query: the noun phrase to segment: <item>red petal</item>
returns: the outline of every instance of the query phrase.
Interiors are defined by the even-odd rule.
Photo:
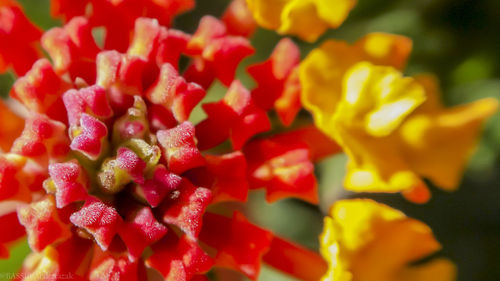
[[[3,245],[0,244],[0,259],[8,259],[10,254],[9,255],[9,250]]]
[[[104,161],[98,174],[98,179],[100,187],[107,193],[114,194],[122,190],[126,185],[132,181],[139,184],[144,184],[145,181],[144,176],[144,172],[148,164],[142,159],[132,150],[126,147],[120,147],[117,152],[117,156],[114,158],[109,158]]]
[[[69,239],[56,246],[56,250],[59,254],[58,256],[59,272],[60,276],[72,276],[73,274],[74,279],[79,280],[87,273],[90,262],[92,250],[94,245],[91,240],[81,238],[76,235],[74,235]]]
[[[191,113],[194,108],[205,96],[205,90],[199,85],[195,83],[188,83],[187,87],[184,91],[177,94],[173,102],[171,109],[174,115],[178,121],[183,121],[188,119]]]
[[[51,0],[51,15],[54,17],[60,17],[67,21],[76,16],[84,15],[87,5],[91,0],[82,0],[76,2],[72,0]]]
[[[144,199],[153,207],[157,207],[161,203],[168,193],[179,188],[181,184],[182,178],[175,174],[170,172],[162,165],[158,165],[155,169],[152,179],[148,179],[143,185],[137,185],[135,191],[138,196]]]
[[[309,151],[306,145],[302,142],[288,143],[283,144],[272,140],[257,140],[248,144],[244,150],[249,165],[250,181],[251,188],[266,188],[267,192],[266,197],[268,202],[273,202],[288,197],[296,197],[314,204],[318,202],[317,187],[317,183],[314,174],[314,167],[310,159]]]
[[[22,77],[17,80],[14,84],[10,94],[12,97],[18,100],[23,104],[31,111],[42,113],[47,113],[53,116],[60,117],[56,120],[64,121],[65,117],[65,108],[61,108],[60,99],[62,95],[70,86],[70,85],[63,81],[55,72],[50,63],[47,59],[40,59],[34,63],[31,69]],[[60,111],[56,113],[51,112],[56,109]]]
[[[20,176],[22,176],[22,169],[24,165],[26,160],[22,159],[22,161],[15,161],[4,156],[5,155],[0,155],[0,199],[3,200],[9,199],[20,193],[26,193],[24,196],[26,201],[30,201],[29,195],[27,190],[24,190],[24,192],[19,192],[21,187]]]
[[[70,219],[73,224],[86,230],[93,236],[97,243],[104,251],[108,248],[123,222],[115,208],[107,205],[98,199],[90,196],[85,203],[81,210],[72,214]]]
[[[288,126],[292,124],[296,116],[302,108],[301,98],[300,97],[301,91],[301,87],[299,77],[299,69],[297,66],[292,72],[286,81],[284,85],[284,89],[281,96],[274,102],[274,107],[282,124]]]
[[[118,167],[128,173],[131,177],[133,181],[140,184],[144,183],[144,170],[146,167],[146,163],[133,151],[124,147],[118,148],[117,157]]]
[[[87,195],[87,191],[89,188],[89,184],[87,176],[76,160],[64,163],[57,163],[49,165],[49,173],[52,181],[55,188],[57,208],[62,208],[73,202],[86,200]]]
[[[195,134],[193,125],[190,122],[186,121],[174,128],[167,130],[162,130],[157,132],[157,137],[163,151],[163,156],[167,162],[169,170],[177,174],[181,174],[190,169],[204,165],[205,160],[196,146]]]
[[[224,85],[229,86],[234,81],[236,70],[241,61],[248,56],[252,55],[255,51],[248,40],[246,38],[240,37],[226,36],[228,37],[219,38],[212,41],[203,51],[203,58],[213,64],[216,76]]]
[[[131,262],[125,258],[121,257],[117,258],[109,256],[109,257],[101,261],[89,274],[89,281],[107,281],[111,280],[122,281],[134,281],[139,280],[138,275],[138,266],[137,262]]]
[[[214,263],[212,258],[207,255],[198,245],[194,240],[190,240],[188,236],[182,236],[177,246],[177,252],[179,257],[182,257],[187,278],[185,279],[190,280],[192,275],[206,272],[212,267]]]
[[[107,141],[108,131],[106,125],[94,117],[85,113],[82,113],[80,121],[81,126],[75,126],[71,128],[71,134],[76,134],[76,136],[72,136],[73,138],[70,147],[72,150],[79,151],[92,160],[96,160],[102,155],[105,145]]]
[[[242,36],[247,37],[251,37],[255,31],[257,27],[257,25],[250,10],[248,8],[245,0],[233,0],[228,7],[222,17],[222,20],[225,24],[227,28],[228,33],[232,35]]]
[[[12,212],[12,213],[0,216],[0,225],[4,226],[8,226],[9,231],[4,231],[0,232],[0,259],[5,259],[9,257],[9,253],[8,249],[5,244],[15,241],[21,238],[26,234],[25,229],[19,222],[18,217],[16,212]]]
[[[156,19],[148,18],[138,18],[135,22],[134,31],[134,35],[130,45],[128,49],[127,54],[134,56],[138,56],[146,60],[150,60],[155,53],[158,47],[158,41],[161,33],[166,33],[166,28],[160,26]]]
[[[113,127],[113,134],[112,136],[114,144],[122,143],[128,140],[133,139],[147,139],[149,132],[149,125],[147,117],[147,106],[142,98],[138,96],[134,96],[134,105],[127,110],[126,114],[121,117],[114,122]]]
[[[116,115],[120,115],[126,112],[127,109],[133,105],[134,101],[133,95],[141,95],[144,89],[143,78],[147,69],[147,61],[140,57],[136,56],[131,56],[122,54],[116,51],[102,51],[97,56],[97,84],[108,91],[109,102]]]
[[[222,143],[229,138],[230,128],[228,127],[230,119],[226,119],[227,123],[220,123],[218,118],[208,118],[197,124],[195,130],[198,141],[198,148],[201,150],[206,150],[214,147]],[[203,107],[206,108],[208,104],[204,104]]]
[[[144,249],[153,243],[161,239],[167,232],[167,228],[155,219],[149,207],[145,207],[132,212],[127,218],[123,227],[119,229],[119,234],[128,248],[129,256],[133,261],[137,259],[141,256]]]
[[[198,85],[193,83],[187,83],[184,79],[171,64],[167,63],[162,66],[158,79],[152,87],[147,91],[146,96],[149,101],[155,104],[160,105],[171,111],[176,120],[180,122],[186,121],[194,107],[198,104],[205,95],[205,90]]]
[[[342,151],[341,147],[330,138],[323,133],[319,130],[313,125],[308,125],[288,132],[277,134],[271,137],[270,140],[285,145],[293,145],[302,142],[307,145],[309,152],[310,152],[311,160],[315,162],[333,154],[338,153]]]
[[[41,34],[41,30],[30,22],[23,12],[22,8],[15,1],[5,0],[0,3],[0,42],[4,42],[0,46],[0,73],[4,73],[12,66],[17,75],[22,75],[28,71],[33,63],[42,55],[36,46]]]
[[[69,151],[69,140],[66,134],[66,126],[59,122],[49,119],[47,116],[35,114],[26,119],[26,124],[21,136],[15,141],[12,148],[12,152],[32,158],[44,166],[47,164],[49,159],[56,160],[61,160],[66,156]]]
[[[26,234],[25,229],[20,223],[18,219],[18,216],[16,212],[13,212],[8,214],[0,216],[0,225],[4,226],[8,226],[8,231],[4,231],[0,232],[0,244],[7,243],[14,241],[15,241],[21,238]]]
[[[209,88],[215,80],[216,76],[214,63],[206,60],[205,60],[200,57],[194,57],[191,63],[186,70],[183,75],[187,81],[198,84],[205,89]]]
[[[257,87],[252,91],[252,95],[258,105],[266,111],[274,107],[277,111],[281,121],[286,125],[290,125],[301,107],[300,100],[300,83],[298,77],[298,65],[300,61],[300,51],[297,45],[294,44],[292,40],[285,38],[278,43],[269,59],[261,63],[250,66],[247,70],[257,83]]]
[[[200,240],[217,250],[216,262],[216,266],[231,268],[244,274],[251,279],[256,280],[259,274],[262,256],[268,251],[271,243],[272,237],[271,233],[252,224],[239,212],[235,212],[232,219],[211,213],[204,214],[204,226],[200,235]]]
[[[201,18],[197,31],[193,35],[187,46],[187,53],[190,55],[202,55],[203,51],[213,39],[220,38],[226,35],[227,33],[225,25],[221,21],[216,18],[212,16],[205,16]]]
[[[68,113],[68,118],[70,125],[79,125],[83,113],[89,113],[95,117],[102,119],[110,118],[113,114],[107,98],[106,91],[100,86],[95,85],[90,87],[84,88],[77,90],[72,89],[63,94],[63,98],[66,109]]]
[[[175,225],[181,229],[188,237],[193,238],[198,237],[202,224],[203,215],[207,207],[211,202],[212,198],[212,194],[209,189],[201,187],[196,187],[186,180],[183,180],[182,185],[178,191],[174,191],[168,199],[166,199],[162,207],[164,211],[163,216],[163,221],[166,223]]]
[[[191,281],[209,281],[209,279],[204,275],[196,275],[189,280]]]
[[[62,28],[56,27],[49,30],[42,37],[41,42],[43,47],[53,60],[56,71],[59,74],[69,73],[72,80],[78,77],[82,78],[88,83],[94,83],[96,74],[95,67],[95,58],[99,50],[93,38],[91,31],[91,27],[85,17],[75,17]]]
[[[174,117],[171,111],[161,105],[151,104],[148,107],[148,119],[152,129],[155,131],[168,129],[177,126],[178,124],[177,120]]]
[[[184,236],[179,239],[171,234],[153,246],[153,254],[147,261],[147,265],[158,270],[166,280],[173,281],[187,281],[197,274],[207,272],[213,265],[213,260],[200,248],[196,242]]]
[[[0,155],[0,200],[5,200],[31,202],[32,198],[32,191],[35,192],[41,190],[43,181],[47,178],[47,171],[36,163],[27,158],[13,153]]]
[[[211,16],[204,16],[201,20],[197,30],[189,42],[186,51],[188,55],[195,56],[194,63],[188,69],[185,74],[186,79],[197,83],[206,88],[212,83],[214,78],[218,78],[224,85],[230,85],[234,78],[236,69],[241,60],[254,53],[254,49],[245,37],[227,36],[226,26],[219,20]]]
[[[175,30],[168,30],[164,27],[159,25],[157,19],[143,18],[136,19],[135,25],[134,36],[127,52],[127,54],[134,56],[138,56],[154,64],[154,66],[160,66],[165,63],[169,63],[177,69],[180,56],[186,49],[188,42],[191,36],[181,31]]]
[[[206,149],[219,143],[213,142],[214,138],[211,134],[211,129],[215,132],[221,132],[222,137],[229,134],[234,149],[237,150],[241,148],[248,139],[258,133],[264,132],[270,129],[270,122],[265,112],[254,104],[248,90],[238,81],[234,81],[223,99],[220,102],[204,104],[203,107],[208,116],[208,121],[204,123],[205,128],[201,128],[201,130],[198,134],[201,149]],[[210,140],[205,143],[205,139]]]
[[[188,42],[191,38],[190,35],[178,30],[169,29],[166,34],[162,35],[159,46],[156,60],[158,65],[162,65],[165,63],[169,63],[178,69],[178,64],[181,54],[185,52],[187,47]]]
[[[67,238],[71,236],[68,226],[62,223],[57,212],[56,205],[53,197],[49,196],[40,201],[24,206],[18,208],[18,218],[21,224],[25,226],[28,237],[28,241],[31,248],[36,251],[42,251],[47,246],[54,243],[66,240]]]
[[[207,166],[194,171],[188,175],[196,185],[210,187],[214,196],[213,203],[228,201],[237,201],[244,202],[247,200],[248,192],[248,185],[246,160],[244,156],[241,152],[238,151],[220,156],[212,155],[206,155],[205,158],[207,162]]]
[[[261,91],[267,86],[276,87],[276,84],[282,83],[286,80],[293,70],[300,62],[300,51],[297,45],[289,38],[285,38],[279,41],[268,60],[258,64],[253,65],[248,68],[249,73],[262,87]],[[264,99],[266,97],[261,93],[260,93],[258,100]]]
[[[147,17],[157,19],[161,25],[169,26],[174,16],[193,8],[195,3],[194,0],[176,0],[160,1],[156,0],[134,1],[91,1],[91,6],[87,6],[88,1],[81,3],[74,7],[69,6],[72,4],[62,0],[58,0],[52,7],[52,11],[60,15],[64,18],[68,19],[76,15],[87,16],[94,26],[103,26],[106,28],[105,49],[114,49],[120,51],[125,51],[130,41],[130,36],[134,26],[135,20],[140,17]]]
[[[266,263],[301,280],[308,281],[313,281],[320,280],[327,270],[328,265],[322,257],[317,253],[282,239],[275,236],[272,241],[269,252],[266,253],[263,258]]]

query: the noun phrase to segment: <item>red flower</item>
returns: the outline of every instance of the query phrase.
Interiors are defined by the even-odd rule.
[[[17,74],[22,75],[28,71],[35,60],[39,57],[40,53],[36,45],[42,33],[40,29],[33,25],[24,14],[19,4],[12,0],[2,0],[0,3],[0,42],[3,42],[0,45],[0,73],[4,72],[11,66]]]
[[[282,41],[268,60],[249,69],[258,86],[251,91],[233,77],[240,61],[253,53],[253,48],[246,37],[253,32],[254,23],[238,11],[241,0],[232,4],[222,21],[210,16],[202,18],[197,31],[192,35],[168,27],[174,16],[193,7],[192,0],[139,1],[131,0],[112,1],[96,0],[77,1],[53,0],[51,12],[67,22],[63,27],[51,29],[41,36],[23,15],[19,6],[9,1],[0,1],[0,12],[11,15],[0,19],[0,39],[13,42],[8,49],[0,47],[0,71],[11,65],[22,75],[15,83],[10,95],[30,111],[23,130],[0,129],[1,147],[11,151],[0,156],[0,200],[5,201],[25,201],[17,210],[19,222],[13,212],[0,217],[0,221],[13,229],[12,234],[0,236],[0,257],[6,257],[8,244],[23,235],[24,225],[36,263],[26,263],[21,273],[45,273],[38,280],[62,278],[63,274],[69,274],[78,280],[146,280],[149,271],[156,271],[167,280],[207,280],[203,275],[213,267],[228,267],[256,280],[262,261],[304,280],[317,280],[326,268],[319,255],[276,237],[270,232],[253,225],[239,212],[231,218],[209,212],[210,206],[222,201],[246,201],[249,189],[266,188],[269,202],[292,196],[314,203],[318,200],[313,161],[336,151],[337,147],[315,129],[308,127],[269,137],[256,136],[271,130],[272,126],[266,111],[274,108],[284,124],[291,125],[300,107],[297,94],[300,87],[295,74],[299,56],[297,47],[289,40]],[[208,117],[197,124],[191,124],[189,117],[215,79],[230,88],[222,100],[201,105]],[[106,30],[104,51],[94,41],[91,30],[103,26]],[[30,54],[42,55],[36,51],[38,43],[51,58],[28,59]],[[181,55],[191,59],[185,72],[178,68]],[[18,52],[28,50],[26,60],[20,61]],[[21,134],[17,139],[2,137],[16,132]],[[19,119],[9,112],[6,116],[13,120]]]

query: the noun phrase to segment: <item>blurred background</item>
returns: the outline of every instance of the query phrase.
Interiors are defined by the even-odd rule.
[[[341,185],[346,157],[342,155],[333,156],[318,164],[317,171],[320,184],[321,206],[315,206],[293,199],[280,201],[272,205],[265,203],[264,192],[253,192],[245,211],[252,221],[296,242],[313,249],[318,249],[318,236],[322,230],[322,220],[330,205],[336,200],[349,197],[368,197],[390,205],[430,225],[444,249],[436,255],[448,257],[458,265],[458,281],[500,281],[500,113],[488,122],[478,149],[470,161],[459,191],[448,193],[432,188],[433,198],[426,205],[415,205],[406,201],[399,195],[352,194],[344,191]],[[297,42],[301,47],[303,57],[315,46],[328,38],[341,39],[353,42],[368,32],[379,31],[405,35],[413,39],[414,50],[405,73],[409,75],[425,72],[435,73],[441,80],[445,104],[454,105],[468,102],[484,97],[500,97],[500,0],[424,0],[414,1],[392,0],[359,0],[358,4],[344,24],[338,29],[327,32],[316,45]],[[193,33],[199,20],[204,14],[221,15],[230,0],[198,0],[197,9],[176,19],[174,27]],[[245,61],[239,71],[239,77],[247,86],[252,87],[252,80],[245,74],[244,67],[267,58],[280,37],[273,32],[261,29],[251,38],[258,53]],[[19,0],[31,20],[44,29],[61,24],[49,17],[49,0]],[[24,241],[16,245],[10,260],[0,261],[0,272],[16,272],[29,249]],[[265,267],[261,274],[260,280],[284,281],[293,280]],[[0,95],[6,96],[15,78],[10,74],[0,76]],[[207,100],[214,100],[225,94],[225,89],[216,83],[210,90]],[[203,114],[199,108],[193,113],[193,121],[202,120]],[[310,122],[310,118],[304,111],[301,115],[302,122]]]

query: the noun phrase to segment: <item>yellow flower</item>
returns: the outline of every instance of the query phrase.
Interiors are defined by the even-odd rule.
[[[441,247],[434,237],[430,228],[422,222],[407,217],[402,213],[385,205],[369,200],[357,199],[337,201],[331,208],[330,216],[325,218],[324,231],[320,237],[321,247],[321,252],[329,264],[329,269],[321,281],[424,281],[428,280],[445,281],[455,280],[455,266],[448,260],[441,258],[436,258],[428,262],[418,265],[410,265],[424,258],[441,249]]]
[[[424,185],[405,160],[398,148],[399,140],[395,132],[408,115],[425,100],[425,92],[423,87],[414,79],[402,76],[400,72],[391,67],[375,66],[365,61],[354,66],[346,73],[343,86],[343,93],[338,102],[334,114],[329,117],[320,128],[339,143],[349,157],[348,167],[345,179],[345,187],[350,190],[361,192],[365,191],[372,192],[394,192],[410,190]]]
[[[402,153],[407,160],[412,169],[420,175],[430,179],[433,183],[446,190],[455,190],[459,184],[463,170],[469,157],[472,153],[477,144],[483,123],[497,111],[499,104],[498,100],[491,98],[480,99],[471,103],[447,108],[443,106],[440,100],[441,95],[437,81],[432,75],[420,75],[415,78],[426,90],[427,99],[402,125],[398,132],[402,146]]]
[[[336,28],[342,24],[357,1],[355,0],[247,0],[248,6],[258,24],[265,28],[276,30],[282,34],[294,35],[299,37],[304,40],[312,42],[314,41],[329,28]]]
[[[344,184],[347,189],[359,192],[402,192],[409,199],[415,202],[426,202],[429,198],[429,192],[421,177],[427,177],[442,188],[449,190],[456,188],[467,160],[476,144],[481,127],[485,120],[495,112],[499,103],[493,99],[483,99],[467,105],[446,109],[439,102],[437,86],[427,75],[414,78],[404,78],[394,67],[402,68],[409,51],[409,42],[401,37],[394,37],[384,34],[372,34],[352,46],[339,42],[331,41],[311,53],[301,66],[302,99],[305,107],[312,112],[317,126],[328,135],[339,143],[349,157],[347,171]],[[378,49],[366,47],[373,40],[378,41],[380,46],[392,46]],[[390,66],[374,66],[366,61],[375,63]],[[390,52],[394,48],[401,52]],[[391,53],[395,53],[396,57],[391,57]]]
[[[312,112],[317,124],[323,125],[331,116],[335,112],[337,103],[341,97],[342,91],[342,81],[347,70],[355,64],[362,61],[368,61],[378,65],[386,65],[395,67],[400,69],[405,66],[407,58],[411,51],[412,44],[411,40],[403,36],[383,33],[370,33],[358,41],[353,46],[343,41],[329,40],[316,49],[312,51],[300,65],[300,77],[302,88],[302,102],[305,108]]]

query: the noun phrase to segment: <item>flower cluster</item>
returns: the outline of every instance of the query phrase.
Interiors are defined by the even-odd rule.
[[[8,211],[8,205],[17,206],[1,216],[2,225],[9,225],[15,230],[0,237],[2,257],[8,257],[7,244],[26,234],[33,253],[27,259],[20,275],[25,280],[56,280],[68,275],[84,280],[146,280],[148,275],[161,275],[167,280],[206,280],[204,274],[214,267],[224,267],[236,270],[252,279],[257,278],[262,261],[302,279],[316,280],[327,266],[318,254],[284,240],[249,222],[242,213],[236,212],[230,217],[208,211],[215,203],[231,201],[246,202],[249,190],[266,188],[268,202],[294,196],[314,204],[318,202],[313,162],[339,149],[334,143],[311,125],[263,138],[256,135],[269,131],[272,126],[266,111],[275,110],[283,124],[290,126],[301,107],[298,81],[299,49],[290,39],[282,40],[267,61],[249,67],[248,71],[256,81],[257,87],[251,91],[233,77],[240,61],[255,51],[245,36],[251,35],[256,26],[244,3],[236,1],[229,7],[222,20],[209,16],[202,18],[196,33],[190,34],[168,27],[173,16],[194,6],[194,1],[79,1],[52,1],[52,13],[63,18],[66,23],[42,33],[26,19],[19,5],[9,1],[1,7],[3,38],[12,42],[7,51],[1,51],[3,70],[11,66],[20,76],[12,87],[9,105],[2,103],[1,117],[5,124],[0,130],[3,153],[0,157],[0,198]],[[189,121],[190,113],[204,98],[207,90],[216,79],[229,88],[221,100],[201,105],[207,117],[196,125]],[[96,43],[92,31],[103,26],[106,32],[103,48]],[[9,109],[15,103],[27,112],[24,120]],[[35,57],[21,56],[17,52],[28,47]],[[20,36],[18,28],[33,32],[33,36]],[[188,59],[187,67],[179,63],[181,57]],[[42,50],[48,54],[49,58],[42,57]]]
[[[205,15],[193,35],[170,27],[174,17],[195,7],[195,0],[51,0],[51,14],[65,24],[43,32],[29,21],[15,0],[0,0],[0,73],[12,69],[19,77],[13,85],[8,102],[0,101],[0,225],[9,225],[10,231],[0,233],[0,259],[9,257],[8,245],[25,235],[33,252],[25,261],[18,280],[62,280],[68,276],[78,280],[163,280],[195,281],[208,280],[207,273],[218,275],[216,268],[229,268],[256,281],[262,262],[302,280],[360,281],[417,280],[455,280],[455,266],[447,259],[436,259],[420,265],[411,265],[441,248],[428,226],[384,205],[368,200],[341,200],[333,205],[321,238],[321,255],[281,238],[251,222],[240,212],[226,208],[221,202],[246,202],[250,190],[265,189],[268,203],[291,197],[316,205],[319,201],[313,163],[342,150],[349,158],[344,187],[355,192],[400,192],[411,201],[424,204],[430,197],[424,177],[445,190],[457,188],[465,164],[476,143],[483,123],[499,108],[496,99],[485,99],[448,109],[441,104],[437,80],[428,74],[405,78],[402,73],[412,47],[410,39],[397,35],[372,32],[353,44],[330,39],[301,60],[300,48],[289,38],[283,38],[266,61],[247,67],[248,74],[255,80],[255,87],[249,90],[234,76],[241,61],[256,52],[248,40],[258,25],[313,42],[329,28],[339,27],[357,1],[351,0],[233,0],[220,19]],[[203,102],[208,90],[217,81],[228,88],[223,98],[214,102]],[[312,114],[314,124],[299,126],[294,121],[303,107]],[[202,121],[193,124],[190,114],[199,105],[206,115]],[[282,132],[275,133],[268,112],[275,114]],[[103,44],[96,42],[95,30],[104,29]]]
[[[498,101],[492,98],[483,99],[472,103],[451,108],[445,108],[440,101],[441,97],[436,79],[427,73],[414,77],[403,77],[401,71],[411,50],[411,41],[405,37],[381,33],[373,33],[367,35],[352,45],[342,41],[329,40],[309,54],[300,67],[300,80],[303,88],[302,95],[303,104],[313,115],[317,127],[337,141],[349,157],[345,185],[347,189],[359,192],[402,192],[409,200],[422,203],[428,201],[430,194],[422,178],[427,178],[443,189],[452,190],[458,186],[464,166],[476,143],[483,123],[498,109]]]

